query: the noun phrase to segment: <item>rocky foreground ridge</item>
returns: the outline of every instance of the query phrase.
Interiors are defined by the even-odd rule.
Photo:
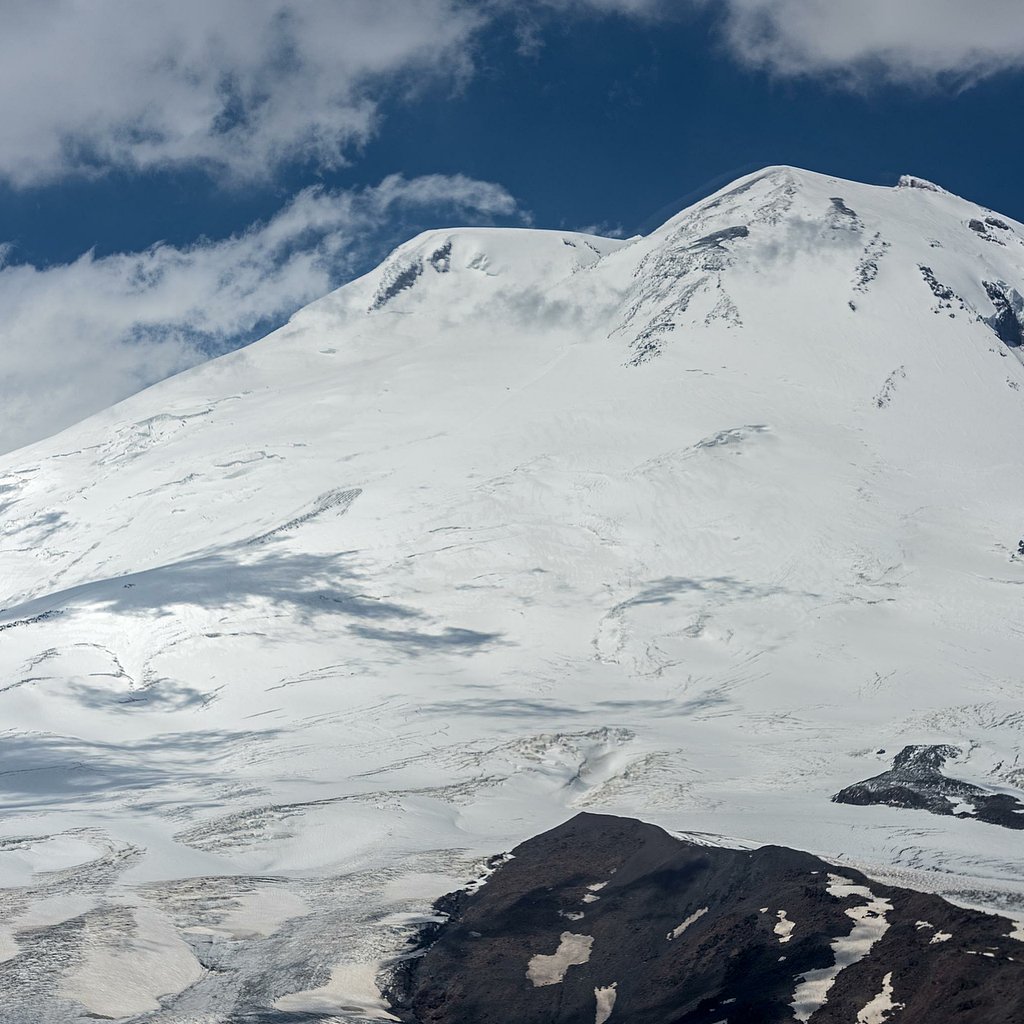
[[[881,885],[848,868],[837,868],[811,855],[785,848],[729,849],[682,841],[653,825],[631,819],[585,813],[517,847],[482,887],[448,895],[436,907],[449,920],[424,934],[424,955],[406,960],[390,986],[395,1013],[416,1024],[594,1024],[767,1024],[795,1021],[811,1024],[1010,1024],[1024,1019],[1024,946],[1008,920],[955,906],[937,896]]]

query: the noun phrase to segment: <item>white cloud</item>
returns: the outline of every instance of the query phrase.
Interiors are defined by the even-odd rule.
[[[743,62],[785,75],[825,74],[855,85],[881,80],[910,84],[933,84],[946,80],[962,85],[1007,69],[1024,67],[1024,4],[1016,0],[859,0],[724,0],[725,34],[732,52]]]
[[[0,0],[0,179],[27,187],[74,173],[100,173],[112,167],[146,170],[198,165],[229,179],[270,177],[282,164],[304,160],[325,169],[345,163],[377,129],[383,99],[426,81],[460,80],[472,71],[471,53],[477,31],[498,15],[512,13],[520,26],[520,48],[531,53],[539,46],[545,11],[567,17],[616,13],[642,18],[710,10],[718,14],[729,49],[740,61],[784,75],[822,74],[855,82],[868,78],[905,82],[970,81],[1002,69],[1024,66],[1024,5],[1018,0],[623,0],[178,0],[171,3],[142,3],[137,0]]]
[[[38,184],[72,172],[87,173],[118,166],[140,170],[190,164],[238,177],[264,177],[282,163],[305,159],[324,167],[336,166],[374,131],[380,95],[427,75],[459,76],[469,68],[464,46],[483,19],[476,7],[456,0],[175,0],[167,4],[129,0],[0,0],[0,96],[0,176],[19,186]]]
[[[382,100],[439,78],[459,82],[472,73],[472,48],[477,31],[509,12],[536,33],[545,13],[648,15],[673,0],[178,0],[146,3],[139,0],[0,0],[0,177],[19,188],[48,183],[71,174],[98,174],[115,167],[142,171],[198,165],[227,180],[270,178],[283,164],[307,162],[324,170],[344,165],[377,130]]]
[[[236,345],[268,321],[283,320],[297,308],[325,293],[422,218],[440,215],[478,221],[516,213],[515,200],[500,186],[463,177],[434,175],[410,180],[393,175],[371,189],[333,192],[313,187],[300,193],[273,218],[229,239],[200,242],[183,249],[161,244],[143,252],[96,258],[88,253],[73,263],[40,269],[28,265],[2,264],[7,247],[0,245],[0,367],[0,451],[10,450],[56,431],[156,381]]]
[[[1024,68],[1024,4],[1019,0],[539,0],[548,7],[570,12],[615,13],[642,18],[683,16],[696,10],[710,11],[717,18],[729,52],[742,63],[784,76],[815,75],[856,86],[881,82],[920,85],[945,83],[961,86],[1005,70]]]

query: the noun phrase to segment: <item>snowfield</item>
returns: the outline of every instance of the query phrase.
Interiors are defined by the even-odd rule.
[[[8,1022],[117,1018],[215,1022],[314,1009],[342,1020],[390,1019],[370,980],[438,895],[473,876],[482,860],[583,809],[636,815],[679,832],[801,848],[880,878],[1024,918],[1023,833],[922,811],[831,803],[839,789],[883,771],[906,744],[948,744],[961,752],[950,773],[1002,794],[1023,787],[1024,475],[1020,454],[1024,427],[1024,227],[912,178],[891,190],[775,167],[744,178],[643,237],[623,241],[541,230],[463,229],[429,232],[399,248],[380,268],[308,307],[267,339],[169,380],[0,462],[0,997]],[[613,1019],[614,989],[596,997]]]

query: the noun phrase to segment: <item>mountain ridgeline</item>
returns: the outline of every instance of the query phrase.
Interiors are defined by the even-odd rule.
[[[538,1014],[569,990],[578,1019],[647,1020],[692,991],[664,965],[698,960],[720,1002],[686,1009],[686,1020],[739,1024],[761,997],[784,1020],[798,986],[829,970],[833,946],[891,902],[888,936],[837,976],[810,1022],[926,1020],[954,983],[979,986],[976,1007],[995,1007],[1015,969],[1016,932],[989,933],[975,912],[1024,920],[1022,629],[1024,506],[1024,226],[914,177],[889,189],[778,166],[744,177],[642,237],[619,239],[556,230],[455,228],[428,232],[401,246],[377,269],[305,308],[266,339],[158,384],[64,432],[0,458],[0,799],[0,1001],[5,1021],[190,1020],[389,1019],[374,979],[445,893],[480,860],[585,812],[586,833],[606,853],[620,818],[641,818],[715,845],[717,854],[678,850],[679,870],[636,890],[678,917],[651,927],[610,913],[610,893],[588,908],[548,904],[529,943],[500,932],[517,956],[500,967]],[[657,989],[640,992],[613,951],[653,942]],[[723,893],[720,904],[686,902],[695,857]],[[413,1006],[437,1005],[445,977],[426,971],[412,989]],[[756,967],[762,995],[730,974],[725,951]],[[760,870],[787,900],[740,899]],[[936,944],[910,917],[919,917],[954,937]]]

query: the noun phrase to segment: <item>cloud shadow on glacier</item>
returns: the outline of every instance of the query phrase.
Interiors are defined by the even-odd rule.
[[[355,624],[349,630],[362,638],[389,644],[406,653],[415,656],[425,653],[446,651],[464,653],[505,642],[498,633],[487,633],[466,629],[449,627],[438,633],[431,633],[414,630],[396,630]]]
[[[230,550],[190,558],[137,573],[96,581],[50,595],[31,604],[100,608],[115,613],[135,614],[144,613],[173,614],[174,607],[229,608],[260,600],[275,606],[304,610],[311,615],[342,615],[360,618],[418,618],[421,613],[401,605],[375,598],[360,589],[361,576],[353,566],[350,553],[319,555],[273,551],[254,556]]]
[[[568,717],[575,719],[583,714],[579,708],[536,700],[509,698],[463,698],[456,701],[447,701],[422,704],[422,710],[427,713],[451,715],[456,714],[500,718],[520,718],[525,715],[563,718]]]
[[[182,802],[182,785],[206,787],[224,780],[219,765],[227,755],[237,759],[243,746],[273,738],[280,730],[257,731],[208,730],[196,732],[165,734],[143,741],[121,744],[92,741],[44,733],[0,735],[0,810],[87,802],[108,803],[121,795],[132,794],[132,806],[139,811]],[[136,794],[151,791],[155,799],[149,807],[139,802]],[[187,796],[190,806],[196,806],[194,791]],[[164,797],[159,794],[162,786],[171,786]]]
[[[705,578],[665,577],[649,582],[643,589],[617,606],[619,610],[640,605],[663,605],[672,603],[680,595],[686,593],[711,593],[727,599],[740,598],[763,598],[785,593],[790,594],[795,593],[777,585],[763,585],[730,576],[718,576]],[[819,596],[801,592],[802,596]]]
[[[226,610],[262,606],[294,614],[307,621],[328,617],[349,620],[349,632],[363,639],[387,645],[405,654],[416,655],[434,651],[468,652],[501,642],[501,635],[451,626],[438,627],[429,615],[415,608],[368,593],[369,582],[355,564],[353,551],[322,555],[269,550],[255,554],[245,549],[231,548],[132,574],[88,583],[4,610],[3,619],[26,619],[57,609],[73,614],[79,608],[132,616],[173,616],[186,607]]]

